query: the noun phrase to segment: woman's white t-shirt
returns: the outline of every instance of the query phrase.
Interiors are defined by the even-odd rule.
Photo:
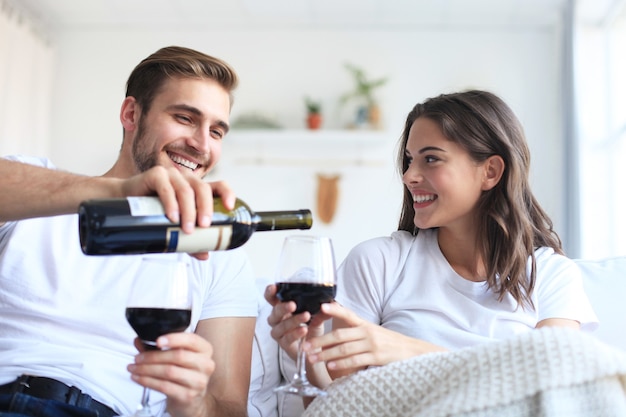
[[[339,268],[337,301],[367,320],[394,331],[450,349],[456,349],[505,338],[533,329],[542,319],[559,318],[579,321],[583,329],[593,330],[597,325],[597,319],[584,290],[580,271],[573,261],[556,253],[550,248],[541,248],[535,251],[537,272],[535,288],[532,294],[533,308],[519,306],[508,293],[501,301],[485,282],[472,282],[458,275],[447,262],[438,245],[436,229],[422,230],[415,236],[403,231],[394,232],[391,236],[372,239],[361,243],[352,250]]]

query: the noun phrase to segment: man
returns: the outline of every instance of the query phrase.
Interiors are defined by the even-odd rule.
[[[110,170],[100,177],[87,177],[54,170],[48,161],[25,158],[0,159],[0,318],[0,415],[93,416],[95,411],[99,417],[131,414],[140,401],[142,386],[152,389],[152,408],[164,407],[174,417],[221,416],[245,416],[250,372],[250,362],[257,303],[252,273],[244,253],[237,250],[196,254],[191,260],[195,290],[193,332],[168,334],[157,341],[161,350],[138,352],[133,343],[136,336],[124,318],[125,303],[140,255],[89,257],[80,252],[76,209],[83,199],[158,194],[171,221],[181,220],[185,232],[210,224],[213,194],[221,195],[227,206],[233,207],[235,195],[224,182],[204,183],[201,178],[219,161],[222,139],[227,133],[233,91],[238,77],[226,63],[196,51],[179,47],[166,47],[143,60],[130,74],[120,116],[124,132],[120,155]]]

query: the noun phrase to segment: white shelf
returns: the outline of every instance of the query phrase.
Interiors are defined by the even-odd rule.
[[[392,137],[387,131],[361,130],[265,130],[232,130],[223,142],[224,152],[234,165],[311,166],[333,166],[337,167],[342,165],[375,166],[382,166],[388,164],[391,159],[390,153],[381,151],[389,148],[397,142],[397,138]]]
[[[321,146],[337,145],[360,146],[358,147],[383,145],[393,139],[389,133],[385,131],[367,130],[326,130],[322,129],[318,130],[263,129],[259,130],[234,130],[230,132],[224,142],[232,141],[235,145],[242,145],[261,144],[269,146],[276,145],[284,146],[310,144]]]

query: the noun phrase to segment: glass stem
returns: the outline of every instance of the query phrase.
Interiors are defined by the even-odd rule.
[[[304,385],[309,383],[307,378],[306,365],[306,354],[302,347],[304,342],[304,337],[299,340],[298,347],[298,352],[296,364],[297,372],[294,376],[294,381],[297,381],[300,385]]]
[[[141,406],[140,415],[147,416],[152,414],[151,411],[149,403],[150,391],[149,389],[144,387],[141,400]]]

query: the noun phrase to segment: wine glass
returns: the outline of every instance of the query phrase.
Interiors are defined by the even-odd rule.
[[[132,287],[127,303],[125,317],[147,350],[157,350],[156,341],[161,335],[176,332],[182,332],[189,326],[192,312],[192,301],[188,273],[188,264],[180,257],[173,258],[167,255],[163,257],[143,257]],[[138,417],[150,417],[154,416],[149,404],[149,389],[144,387],[141,402],[134,415]]]
[[[307,311],[313,315],[319,312],[321,304],[332,301],[336,294],[336,285],[335,262],[331,238],[306,235],[301,236],[290,236],[285,238],[278,264],[275,281],[277,288],[277,297],[282,301],[294,301],[297,306],[295,314]],[[326,395],[325,391],[311,384],[307,379],[305,353],[302,349],[302,338],[298,343],[298,352],[296,364],[296,372],[291,383],[279,387],[274,390],[308,397]]]

